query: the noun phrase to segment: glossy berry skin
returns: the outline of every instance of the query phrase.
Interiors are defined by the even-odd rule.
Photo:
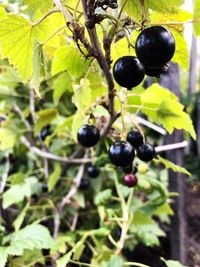
[[[137,154],[138,158],[142,160],[143,161],[147,162],[152,160],[154,157],[156,153],[155,154],[155,149],[152,145],[148,144],[144,144],[140,146],[137,150]]]
[[[140,84],[144,78],[144,67],[136,57],[132,56],[126,56],[119,58],[115,63],[113,69],[113,75],[116,82],[121,86],[130,89]]]
[[[81,190],[87,190],[89,187],[90,183],[89,179],[83,178],[80,183],[79,188]]]
[[[123,141],[116,141],[116,142],[112,144],[109,150],[109,156],[112,163],[113,164],[116,166],[121,167],[126,167],[132,164],[135,154],[134,150],[132,146],[129,142]]]
[[[45,141],[46,137],[50,135],[51,135],[50,125],[49,125],[45,127],[41,130],[40,135],[40,137],[42,141]]]
[[[131,131],[129,132],[128,132],[127,136],[127,140],[134,148],[138,148],[139,146],[143,144],[143,137],[141,133],[137,131]]]
[[[82,146],[87,148],[95,146],[98,142],[100,138],[100,133],[98,129],[93,125],[83,125],[79,130],[77,135],[78,141]]]
[[[98,168],[92,165],[90,166],[88,166],[87,171],[88,176],[91,178],[97,178],[99,176],[100,172]]]
[[[160,67],[164,65],[171,60],[175,52],[175,40],[172,34],[165,28],[161,26],[154,26],[147,28],[141,32],[136,41],[135,50],[136,50],[136,54],[138,58],[145,66],[152,67]]]
[[[145,74],[148,76],[153,77],[157,77],[159,78],[161,74],[166,73],[168,69],[168,66],[164,65],[165,66],[153,68],[145,67]]]
[[[125,174],[129,174],[132,173],[133,169],[132,163],[131,165],[127,166],[122,168],[122,170]]]
[[[126,174],[128,175],[124,176],[124,180],[125,184],[129,187],[135,187],[136,186],[138,181],[137,177],[133,174]]]

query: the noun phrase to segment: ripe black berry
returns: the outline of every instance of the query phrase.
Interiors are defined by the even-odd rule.
[[[98,142],[100,138],[100,133],[98,129],[93,125],[83,125],[79,130],[77,135],[79,143],[84,147],[86,147],[88,148],[96,145]]]
[[[168,68],[168,66],[164,65],[165,66],[153,68],[145,67],[145,74],[151,77],[160,77],[160,75],[166,72],[167,72]]]
[[[137,150],[137,154],[138,158],[146,162],[151,161],[155,155],[155,149],[152,145],[148,144],[142,144]]]
[[[87,171],[87,173],[90,178],[94,178],[98,177],[100,173],[99,169],[92,165],[90,166],[88,166]]]
[[[133,174],[126,174],[128,175],[124,176],[124,180],[125,184],[129,187],[135,187],[136,186],[138,181],[137,177]]]
[[[138,148],[139,146],[143,144],[143,137],[141,133],[137,131],[130,131],[127,135],[127,140],[134,148]]]
[[[115,81],[121,86],[125,87],[129,89],[136,86],[140,84],[144,78],[144,68],[143,66],[137,58],[133,56],[125,56],[120,58],[115,62],[113,70],[113,73]]]
[[[42,141],[45,141],[46,137],[50,135],[51,135],[50,125],[48,125],[42,129],[40,133],[40,137]]]
[[[160,67],[164,65],[168,62],[170,61],[174,54],[175,50],[175,40],[172,34],[165,28],[161,26],[154,26],[147,28],[141,32],[136,41],[136,53],[138,58],[145,66],[152,67]]]
[[[83,178],[80,183],[79,188],[80,190],[84,190],[88,189],[88,188],[90,184],[90,183],[89,179],[87,179]]]
[[[133,169],[132,163],[131,165],[127,166],[122,168],[122,170],[125,174],[129,174],[132,173]]]
[[[48,193],[48,188],[47,184],[42,184],[41,186],[42,192],[46,193],[47,191]]]
[[[132,146],[129,142],[123,141],[117,141],[113,144],[112,144],[109,150],[109,155],[111,162],[115,165],[120,167],[124,167],[128,166],[132,163],[135,156],[135,154],[134,150]]]

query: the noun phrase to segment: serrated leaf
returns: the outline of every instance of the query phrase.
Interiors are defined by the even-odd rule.
[[[77,79],[84,75],[84,74],[87,70],[89,66],[90,62],[88,59],[87,62],[83,56],[82,56],[77,48],[72,46],[73,45],[69,45],[67,46],[61,47],[55,52],[54,57],[52,64],[52,75],[55,75],[59,73],[67,70],[71,76]]]
[[[200,34],[200,0],[194,0],[194,5],[193,20],[194,20],[193,27],[194,31],[196,36],[199,36]]]
[[[8,255],[7,250],[7,248],[1,247],[0,248],[0,267],[5,267],[7,260]]]
[[[140,211],[137,211],[135,214],[130,228],[130,232],[136,235],[145,245],[150,246],[159,245],[159,241],[158,237],[160,237],[165,236],[165,235],[164,231],[162,231],[156,222],[149,217],[144,213]]]
[[[0,35],[0,39],[1,53],[3,58],[8,58],[10,63],[17,69],[20,75],[24,80],[28,80],[32,74],[32,65],[33,49],[34,39],[32,26],[31,22],[23,17],[16,15],[8,15],[1,20]]]
[[[29,197],[34,193],[38,192],[38,186],[37,188],[38,183],[37,179],[34,177],[29,177],[31,178],[27,178],[23,184],[14,185],[3,194],[3,208],[5,209],[12,205],[13,204],[23,201],[25,197]]]
[[[191,176],[191,173],[184,168],[173,163],[159,156],[158,155],[158,160],[156,159],[155,161],[159,163],[162,163],[167,169],[171,169],[175,172],[180,172],[185,174],[189,176]]]
[[[61,172],[62,170],[60,164],[57,163],[56,165],[55,163],[54,170],[50,175],[48,181],[48,191],[51,192],[54,188],[56,184],[59,180],[61,176]]]
[[[72,255],[72,251],[71,251],[68,253],[67,254],[56,261],[56,266],[59,267],[66,267],[66,266],[69,262]]]
[[[188,267],[184,265],[177,261],[170,260],[166,260],[162,258],[161,259],[164,263],[165,261],[165,263],[167,267]]]
[[[27,226],[21,230],[17,232],[11,236],[11,244],[8,250],[8,253],[12,255],[22,255],[24,250],[26,249],[30,250],[37,249],[49,249],[53,247],[54,245],[54,241],[50,235],[49,231],[45,226],[37,224],[33,224]]]
[[[122,257],[114,255],[115,256],[112,256],[107,265],[107,267],[123,267],[123,265],[124,261],[123,261]]]
[[[143,106],[142,111],[152,119],[152,121],[163,125],[168,132],[172,133],[175,128],[180,130],[184,130],[190,133],[195,140],[196,136],[192,121],[187,113],[184,112],[184,106],[178,102],[177,97],[171,92],[167,89],[162,87],[155,83],[146,90],[141,96],[141,102]]]
[[[15,229],[15,231],[18,231],[20,228],[23,222],[26,215],[26,213],[30,206],[30,205],[29,201],[20,213],[13,223],[13,225]]]

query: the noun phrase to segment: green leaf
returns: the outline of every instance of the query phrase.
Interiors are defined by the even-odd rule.
[[[92,90],[91,89],[89,80],[85,79],[82,79],[78,85],[76,83],[73,87],[74,91],[74,95],[73,96],[72,101],[75,105],[80,113],[84,115],[86,109],[88,109],[91,103],[91,94]]]
[[[200,34],[200,0],[194,0],[194,7],[193,18],[194,22],[193,25],[194,31],[196,36],[199,36]],[[196,20],[196,24],[195,22]]]
[[[154,160],[158,163],[162,163],[167,169],[171,169],[175,172],[180,172],[185,174],[191,176],[191,173],[184,168],[173,163],[159,156],[157,157],[159,158]]]
[[[73,91],[72,85],[72,81],[70,75],[66,72],[63,73],[62,72],[54,82],[54,86],[53,97],[55,105],[58,105],[59,101],[63,94],[67,92],[72,93]]]
[[[23,0],[24,4],[27,5],[28,10],[31,10],[29,11],[36,13],[34,12],[39,11],[43,13],[47,12],[53,5],[53,2],[50,0],[42,0],[38,1],[32,0]]]
[[[101,205],[107,203],[112,197],[112,190],[110,189],[106,189],[106,190],[99,192],[96,196],[94,201],[96,205]]]
[[[35,42],[33,57],[33,67],[32,82],[32,86],[34,89],[36,93],[39,97],[41,97],[39,89],[40,88],[40,84],[42,80],[42,74],[43,76],[46,72],[46,64],[43,52],[43,48],[42,45],[37,42]]]
[[[35,127],[35,133],[38,134],[42,129],[44,127],[48,125],[56,118],[57,114],[57,109],[47,109],[37,112],[37,121]]]
[[[1,127],[0,130],[0,150],[4,150],[13,148],[15,145],[17,141],[17,132],[13,129]]]
[[[124,261],[123,261],[122,257],[114,255],[114,257],[113,255],[107,265],[107,267],[123,267],[123,265]]]
[[[29,201],[18,216],[13,223],[13,225],[15,229],[15,231],[19,231],[20,228],[23,222],[26,215],[26,213],[30,206],[30,205]]]
[[[130,229],[130,232],[136,235],[145,245],[150,246],[159,245],[159,241],[158,237],[166,236],[165,235],[165,233],[159,228],[158,224],[144,213],[140,211],[137,211],[134,216]]]
[[[50,235],[49,231],[45,226],[37,224],[33,224],[27,226],[21,230],[20,230],[11,236],[11,244],[8,250],[8,253],[12,255],[18,255],[18,256],[22,255],[24,250],[26,249],[30,250],[39,249],[51,249],[54,245],[54,241]]]
[[[155,83],[146,90],[141,96],[142,108],[142,112],[149,116],[154,123],[162,124],[169,133],[172,133],[175,128],[181,130],[185,130],[190,133],[195,140],[196,136],[192,121],[187,113],[183,112],[184,106],[179,103],[177,97],[171,92],[167,89],[162,87]]]
[[[4,247],[0,247],[0,267],[5,267],[6,265],[8,255],[7,250],[8,249]]]
[[[175,39],[176,43],[176,51],[172,59],[172,61],[178,63],[182,68],[187,70],[189,66],[189,51],[187,45],[187,43],[183,35],[177,31],[173,29],[170,29]]]
[[[177,13],[179,11],[179,7],[184,3],[184,0],[171,0],[165,1],[167,0],[162,0],[156,1],[158,0],[150,0],[152,1],[147,1],[147,7],[151,9],[157,11],[161,13]]]
[[[137,20],[141,20],[142,16],[142,10],[140,2],[140,0],[124,0],[120,1],[121,3],[121,7],[125,6],[124,7],[124,11],[130,16],[136,19]],[[147,5],[146,1],[144,2],[145,4],[145,10],[148,15]]]
[[[61,172],[62,170],[60,164],[57,163],[56,165],[55,163],[54,170],[50,175],[48,181],[48,191],[51,192],[54,188],[56,184],[59,180],[61,176]]]
[[[32,65],[33,49],[34,39],[31,22],[23,17],[16,15],[8,15],[1,20],[0,34],[0,38],[1,52],[3,58],[8,58],[10,63],[17,69],[20,75],[24,80],[28,80],[32,74]]]
[[[77,79],[84,75],[84,74],[87,70],[89,66],[90,62],[88,59],[87,62],[83,56],[82,56],[77,48],[72,46],[73,45],[69,45],[67,46],[61,47],[55,52],[54,57],[52,64],[52,75],[55,75],[59,73],[67,70],[71,76]]]
[[[66,266],[69,262],[72,255],[72,251],[71,251],[68,253],[67,254],[56,261],[56,266],[59,267],[66,267]]]
[[[169,267],[186,267],[186,266],[177,261],[170,260],[166,260],[162,258],[161,259],[164,263],[165,261],[166,266]]]
[[[33,177],[29,177],[31,178],[27,178],[23,184],[14,185],[3,194],[3,208],[5,209],[12,205],[13,204],[23,201],[25,197],[29,198],[31,195],[38,192],[38,183],[37,178]]]

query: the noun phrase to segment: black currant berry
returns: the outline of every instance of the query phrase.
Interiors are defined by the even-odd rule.
[[[129,174],[132,173],[133,169],[132,163],[131,165],[127,166],[122,168],[122,170],[125,174]]]
[[[155,149],[152,145],[148,144],[142,144],[137,150],[137,154],[138,158],[146,162],[150,161],[154,158],[155,154]]]
[[[98,129],[93,125],[83,125],[79,130],[77,136],[79,143],[84,147],[88,148],[96,145],[98,142],[100,138],[100,133]]]
[[[136,54],[138,58],[145,66],[152,67],[159,67],[163,66],[168,62],[170,61],[173,56],[175,52],[175,40],[172,34],[165,28],[161,26],[154,26],[147,28],[141,32],[136,41]]]
[[[115,62],[113,70],[114,79],[119,85],[127,88],[130,89],[140,84],[144,78],[144,67],[136,57],[132,56],[125,56],[120,58]]]
[[[133,174],[126,174],[128,175],[124,176],[124,180],[125,184],[129,187],[135,187],[136,186],[138,181],[137,177]]]
[[[145,67],[145,74],[151,77],[160,77],[160,75],[166,72],[167,72],[168,68],[168,67],[169,66],[165,65],[161,67],[152,68],[148,67]]]
[[[81,190],[85,190],[89,188],[90,183],[89,179],[83,178],[80,183],[79,188]]]
[[[137,131],[131,131],[129,132],[128,132],[127,136],[127,140],[134,148],[138,148],[139,146],[143,144],[143,137],[141,133]]]
[[[48,125],[42,129],[40,133],[40,137],[42,141],[45,141],[46,137],[50,135],[51,135],[50,125]]]
[[[98,168],[92,165],[90,166],[88,166],[87,171],[88,176],[91,178],[97,178],[99,176],[100,172]]]
[[[123,141],[117,141],[113,144],[112,144],[109,150],[109,155],[111,162],[115,165],[119,167],[126,167],[130,165],[132,163],[135,156],[135,154],[134,150],[132,146],[129,142]]]
[[[46,193],[47,191],[48,193],[48,188],[47,184],[42,184],[41,186],[42,192]]]

